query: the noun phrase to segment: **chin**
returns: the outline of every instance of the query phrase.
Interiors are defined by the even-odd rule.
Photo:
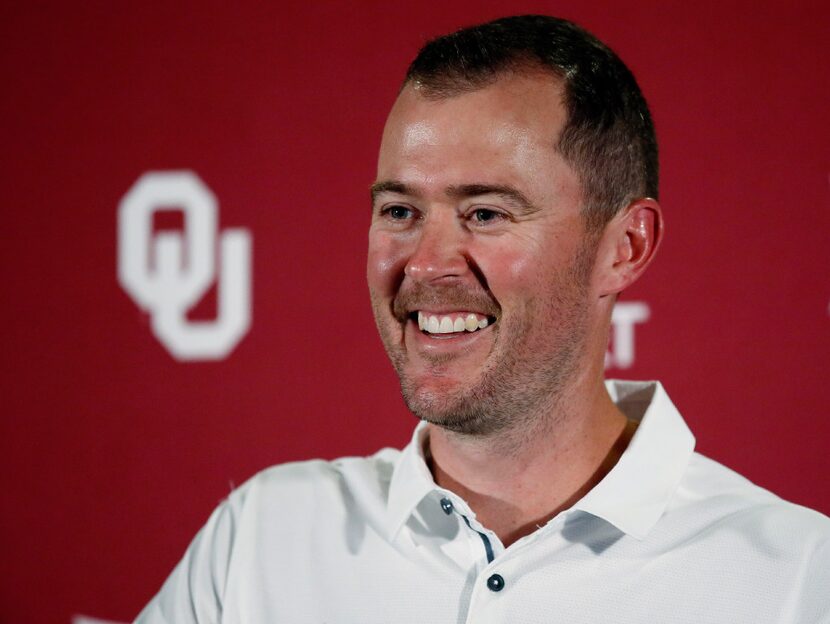
[[[398,371],[405,399],[420,403],[437,406],[444,405],[450,405],[469,400],[476,392],[476,388],[480,386],[479,380],[474,376],[458,374],[458,367],[434,363],[425,368],[420,366],[415,370],[404,368],[403,372]]]
[[[404,401],[411,412],[420,419],[448,430],[469,435],[484,435],[493,433],[501,428],[501,418],[495,417],[487,403],[493,403],[477,395],[476,388],[461,381],[448,378],[432,378],[427,382],[418,384],[402,376],[401,387]]]

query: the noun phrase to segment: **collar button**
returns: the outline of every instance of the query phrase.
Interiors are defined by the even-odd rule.
[[[452,513],[454,508],[452,502],[447,498],[445,497],[440,500],[441,507],[445,514],[449,515]]]

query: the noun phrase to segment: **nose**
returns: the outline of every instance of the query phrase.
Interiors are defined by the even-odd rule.
[[[464,231],[457,222],[448,215],[439,216],[434,213],[429,215],[421,227],[413,250],[406,264],[405,273],[410,279],[421,282],[431,282],[460,277],[469,271],[469,264],[464,248]]]

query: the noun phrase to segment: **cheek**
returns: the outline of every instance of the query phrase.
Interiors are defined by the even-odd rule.
[[[534,254],[524,253],[512,253],[503,259],[503,267],[508,279],[515,284],[527,284],[534,283],[538,276],[540,269],[538,257]]]
[[[367,261],[367,279],[370,290],[378,294],[392,294],[404,271],[407,256],[403,245],[389,236],[370,232]]]
[[[482,269],[488,277],[491,289],[496,293],[496,284],[520,297],[529,298],[551,288],[552,282],[573,263],[581,242],[581,234],[567,229],[564,233],[544,229],[521,235],[506,237],[480,251]],[[490,270],[484,270],[485,263]]]
[[[477,256],[477,263],[488,283],[490,289],[498,299],[508,296],[520,287],[534,284],[540,270],[538,255],[532,247],[525,247],[518,245],[499,245],[486,250],[482,250]]]

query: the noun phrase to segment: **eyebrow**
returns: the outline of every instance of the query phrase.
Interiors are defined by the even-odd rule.
[[[519,190],[509,185],[505,185],[474,183],[475,184],[451,185],[445,189],[445,194],[454,199],[462,199],[486,195],[496,195],[528,213],[536,212],[538,208]],[[379,194],[386,193],[394,193],[419,198],[421,194],[417,189],[396,180],[387,180],[374,183],[370,187],[373,204]]]
[[[388,180],[386,181],[376,182],[370,186],[371,198],[373,202],[377,199],[377,196],[383,193],[393,193],[418,197],[420,194],[416,192],[413,188],[408,186],[401,182],[394,180]]]

